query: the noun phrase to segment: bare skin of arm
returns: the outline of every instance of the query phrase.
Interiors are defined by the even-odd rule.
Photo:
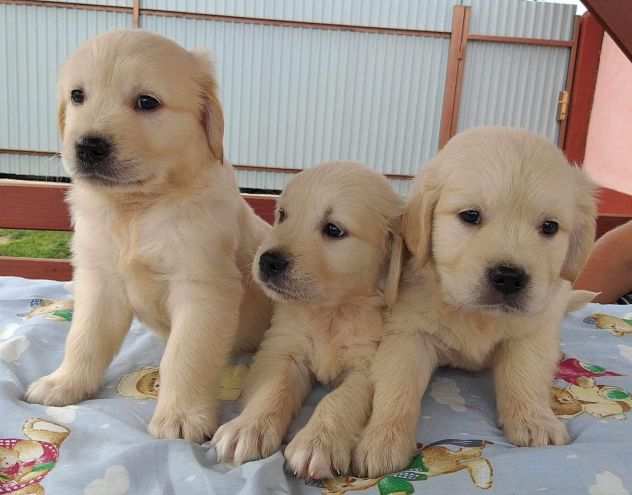
[[[620,297],[632,291],[632,220],[628,222],[608,232],[597,241],[583,271],[575,282],[575,289],[589,290],[600,293],[593,301],[604,304],[613,303]]]

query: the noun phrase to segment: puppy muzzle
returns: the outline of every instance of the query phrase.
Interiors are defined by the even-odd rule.
[[[259,261],[259,266],[260,278],[265,282],[275,279],[279,279],[286,274],[290,265],[290,261],[286,254],[285,254],[280,251],[270,250],[261,254]]]
[[[120,178],[115,166],[115,147],[112,140],[109,137],[98,134],[87,134],[80,137],[75,144],[75,158],[76,174],[80,179],[84,179],[91,182],[111,184],[120,182]]]
[[[516,265],[505,263],[501,263],[492,266],[487,269],[486,274],[485,286],[486,286],[485,294],[481,301],[482,305],[488,307],[493,310],[499,310],[508,312],[521,311],[525,310],[528,297],[528,290],[530,279],[529,274],[522,268]]]

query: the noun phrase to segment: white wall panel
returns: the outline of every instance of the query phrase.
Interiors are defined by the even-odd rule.
[[[451,29],[452,7],[460,2],[456,0],[292,0],[142,0],[142,8],[187,12],[296,21],[410,29],[447,31]]]
[[[230,159],[238,164],[304,168],[324,160],[336,159],[361,161],[384,173],[411,174],[437,150],[440,118],[449,42],[445,39],[283,27],[153,16],[144,17],[144,27],[172,38],[187,47],[206,47],[216,52],[219,63],[220,83],[226,118],[226,145]]]
[[[458,130],[485,125],[502,125],[528,129],[549,138],[553,143],[558,141],[559,127],[556,117],[559,92],[564,89],[570,53],[568,48],[561,48],[478,42],[468,42],[466,61],[458,125]]]
[[[132,7],[132,0],[39,0],[45,2],[79,3],[83,4],[94,5],[109,6],[128,7]]]
[[[476,34],[549,39],[554,40],[571,40],[576,6],[571,4],[558,4],[538,1],[518,0],[464,0],[462,4],[471,5],[470,32]]]
[[[85,40],[105,31],[131,26],[131,15],[101,11],[0,4],[0,148],[52,151],[59,149],[56,124],[56,85],[58,69],[66,58]]]
[[[437,151],[449,40],[378,33],[313,29],[171,17],[146,13],[141,16],[142,27],[172,38],[189,48],[205,47],[217,53],[222,97],[225,107],[227,156],[237,164],[285,168],[305,168],[324,160],[339,159],[359,160],[384,173],[411,175]],[[54,151],[58,149],[56,122],[56,79],[59,66],[82,41],[101,32],[132,26],[131,14],[33,5],[0,4],[0,148]],[[472,6],[470,32],[480,34],[571,40],[575,6],[519,0],[285,0],[142,0],[142,8],[297,21],[411,29],[450,30],[453,5],[463,4]],[[472,42],[468,44],[458,129],[487,124],[521,126],[557,140],[556,101],[565,81],[570,49]],[[58,160],[34,156],[0,155],[0,173],[52,176],[64,174]],[[281,189],[293,174],[265,171],[238,171],[240,186],[259,189]],[[132,0],[84,0],[90,4],[130,6]],[[392,180],[400,193],[408,189],[409,181]]]
[[[0,174],[21,175],[29,175],[44,178],[51,180],[61,177],[68,177],[58,156],[37,156],[29,155],[0,153]]]
[[[240,187],[244,188],[282,191],[290,180],[297,175],[295,173],[279,172],[273,172],[266,170],[256,171],[246,170],[238,170],[236,173]],[[412,179],[390,179],[390,182],[394,189],[403,196],[406,196],[412,183]]]

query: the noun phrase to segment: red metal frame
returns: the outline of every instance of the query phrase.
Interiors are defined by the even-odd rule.
[[[453,11],[452,24],[445,86],[443,99],[439,141],[439,148],[443,147],[456,132],[465,62],[465,55],[469,31],[470,7],[460,6],[454,6]]]
[[[64,198],[69,186],[56,184],[8,180],[0,180],[0,227],[4,228],[71,231],[70,217]],[[72,267],[68,261],[24,258],[0,257],[0,276],[18,276],[37,279],[70,280],[72,276]],[[606,208],[598,219],[598,236],[630,219],[632,213],[625,214],[617,213],[621,210],[632,212],[632,197],[626,196],[620,198],[615,191],[604,190],[602,197],[612,209]],[[244,195],[246,200],[258,215],[269,223],[273,223],[276,197],[265,195]]]
[[[565,90],[568,95],[572,95],[578,52],[579,36],[581,31],[582,19],[580,16],[576,16],[573,28],[573,38],[571,44],[571,50],[565,86]],[[559,125],[559,138],[558,143],[561,148],[564,148],[569,120],[567,114],[567,118],[561,121]]]
[[[464,65],[464,56],[468,38],[476,41],[571,47],[572,51],[566,90],[571,94],[568,120],[561,129],[561,144],[569,160],[581,164],[584,160],[589,121],[594,95],[604,30],[600,21],[608,25],[607,29],[629,57],[632,44],[632,11],[629,5],[630,0],[584,0],[591,12],[582,17],[579,33],[576,27],[573,41],[558,41],[469,34],[469,7],[454,6],[452,32],[428,31],[300,22],[274,19],[258,19],[142,9],[141,0],[134,0],[130,7],[109,6],[36,0],[0,0],[0,4],[19,4],[132,13],[132,26],[139,27],[142,15],[183,16],[234,22],[291,26],[319,29],[345,30],[419,36],[451,37],[451,42],[442,115],[440,143],[441,147],[455,133]],[[0,227],[18,229],[71,230],[70,218],[64,198],[68,185],[0,180]],[[0,257],[0,275],[15,275],[30,278],[69,280],[73,273],[68,261]],[[598,225],[598,236],[632,218],[632,197],[609,189],[601,189]],[[275,200],[273,196],[246,195],[246,199],[258,215],[269,222],[273,221]],[[56,153],[24,150],[0,150],[1,151],[51,156]],[[286,168],[264,167],[279,172],[295,173],[300,170]],[[234,168],[247,170],[255,167],[237,164]],[[390,178],[405,179],[410,176],[391,175]]]
[[[572,79],[571,98],[565,136],[562,146],[568,159],[572,162],[582,165],[584,161],[589,127],[599,67],[599,63],[604,35],[604,29],[593,13],[586,13],[582,18],[577,48],[577,52]],[[602,225],[607,225],[611,228],[632,218],[632,196],[606,188],[599,188],[599,212],[602,219]]]
[[[624,53],[628,59],[632,61],[632,5],[630,0],[582,0],[582,2],[597,19]]]
[[[577,55],[575,63],[568,118],[566,127],[565,140],[562,146],[569,160],[581,165],[584,160],[590,117],[595,91],[604,31],[599,23],[591,14],[587,13],[582,18],[577,49]]]
[[[0,228],[68,231],[72,230],[70,216],[65,199],[65,194],[70,186],[58,184],[0,179]],[[72,266],[67,260],[60,260],[5,257],[0,256],[0,276],[18,276],[37,279],[70,280],[72,276]],[[259,216],[269,223],[273,223],[276,197],[271,195],[244,195],[245,199]]]

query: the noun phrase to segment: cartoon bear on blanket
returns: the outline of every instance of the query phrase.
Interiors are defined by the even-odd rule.
[[[30,418],[24,424],[22,429],[26,439],[0,439],[0,494],[25,495],[42,495],[46,492],[40,483],[55,466],[59,455],[59,447],[71,432],[64,426],[45,420],[37,418]]]
[[[418,453],[405,470],[376,479],[362,479],[349,476],[323,481],[323,495],[343,495],[347,492],[365,490],[376,485],[381,495],[406,495],[414,493],[414,487],[410,481],[426,480],[431,477],[467,470],[475,486],[482,489],[488,489],[492,487],[493,479],[493,468],[489,460],[483,457],[483,449],[492,442],[478,440],[445,439],[425,446],[418,444]]]
[[[571,418],[584,413],[603,418],[610,417],[617,419],[625,419],[625,414],[632,410],[632,398],[629,393],[619,387],[604,385],[597,385],[592,378],[584,377],[579,377],[576,384],[570,384],[567,388],[552,387],[551,405],[554,412],[558,417]]]

